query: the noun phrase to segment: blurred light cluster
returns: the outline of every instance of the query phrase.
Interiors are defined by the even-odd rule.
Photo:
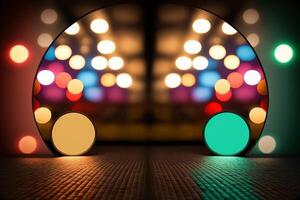
[[[132,86],[133,82],[131,75],[121,71],[125,65],[125,61],[117,52],[117,45],[110,39],[102,39],[109,31],[109,24],[106,19],[97,17],[90,21],[90,30],[86,30],[81,26],[82,21],[80,20],[68,27],[48,49],[40,66],[37,74],[34,86],[34,112],[35,118],[38,124],[46,124],[50,122],[57,105],[64,104],[70,105],[69,109],[72,110],[74,103],[82,104],[86,102],[92,105],[96,105],[104,101],[109,98],[105,92],[116,93],[122,93],[126,94],[126,90]],[[79,38],[84,38],[84,32],[90,31],[99,40],[97,44],[88,46],[90,54],[81,53],[81,49],[74,45]],[[51,24],[55,22],[57,15],[51,10],[47,10],[42,13],[41,18],[44,23]],[[120,102],[124,100],[124,95],[113,94],[117,97],[116,102]],[[16,51],[24,51],[21,47]]]
[[[192,33],[190,35],[198,34],[198,40],[196,35],[188,39],[182,45],[182,53],[176,59],[174,64],[177,68],[165,76],[164,82],[172,94],[180,94],[174,91],[184,88],[188,91],[190,97],[181,103],[189,101],[202,105],[204,114],[209,117],[221,112],[225,111],[238,113],[248,121],[254,132],[262,128],[266,118],[267,110],[267,101],[268,97],[267,86],[262,67],[252,48],[234,27],[220,19],[209,16],[206,18],[196,18],[191,27]],[[258,12],[254,9],[249,9],[244,12],[243,19],[247,24],[253,24],[257,23],[259,16]],[[250,36],[254,47],[259,44],[258,37],[254,32]],[[209,38],[213,38],[216,33],[219,39],[211,43]],[[177,99],[173,95],[174,101]]]

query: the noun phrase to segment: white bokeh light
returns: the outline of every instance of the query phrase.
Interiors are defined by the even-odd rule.
[[[41,85],[49,85],[53,83],[55,79],[55,76],[53,72],[49,70],[44,70],[40,71],[37,75],[37,79]]]
[[[197,70],[203,70],[207,68],[209,63],[208,62],[207,58],[203,56],[198,56],[194,58],[193,61],[193,67]]]
[[[97,56],[93,58],[91,62],[92,67],[97,70],[102,70],[106,68],[108,64],[108,62],[106,58],[102,56]]]
[[[122,74],[117,75],[116,79],[116,83],[119,87],[124,88],[128,88],[132,85],[133,81],[131,76],[129,74],[125,73],[120,73]]]
[[[258,144],[259,149],[262,153],[269,154],[273,152],[275,150],[276,146],[276,142],[274,138],[271,136],[268,135],[261,137]]]
[[[209,21],[205,19],[198,19],[196,20],[195,20],[192,26],[193,30],[197,33],[205,33],[209,31],[211,27],[211,25]]]
[[[261,76],[259,72],[255,70],[248,70],[244,75],[244,80],[246,84],[251,85],[257,85],[261,79]]]
[[[170,73],[172,74],[168,74],[165,78],[165,83],[168,88],[174,88],[178,87],[181,83],[181,78],[179,74],[175,73]]]

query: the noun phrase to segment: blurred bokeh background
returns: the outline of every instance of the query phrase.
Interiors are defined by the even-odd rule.
[[[97,116],[101,119],[99,140],[110,142],[122,141],[136,143],[148,141],[156,142],[201,144],[200,116],[206,117],[204,107],[197,108],[198,102],[188,98],[185,91],[192,93],[189,88],[170,90],[163,81],[167,74],[176,72],[175,59],[182,54],[182,47],[185,41],[194,37],[189,31],[196,16],[211,18],[205,12],[199,13],[193,6],[205,9],[218,15],[231,24],[246,37],[254,48],[262,64],[269,87],[269,108],[265,126],[262,135],[266,137],[261,142],[261,146],[271,146],[271,151],[264,152],[264,148],[258,148],[257,144],[251,154],[291,155],[299,152],[297,128],[297,116],[300,112],[296,105],[299,100],[297,76],[299,75],[297,52],[299,41],[297,34],[298,18],[293,5],[266,1],[262,2],[250,1],[211,1],[203,3],[191,1],[187,2],[181,1],[150,2],[139,3],[131,1],[122,2],[114,1],[72,1],[46,1],[42,2],[2,1],[0,6],[4,9],[1,14],[3,20],[1,45],[2,49],[1,84],[1,109],[2,113],[0,143],[1,152],[5,154],[16,154],[25,153],[20,146],[34,146],[32,154],[45,154],[49,152],[40,136],[34,120],[32,105],[32,88],[39,65],[47,49],[59,34],[85,14],[100,8],[108,7],[101,12],[96,12],[79,21],[80,30],[77,35],[76,25],[69,33],[65,32],[53,44],[53,49],[60,44],[70,42],[77,47],[78,53],[88,55],[91,43],[96,47],[99,37],[91,32],[86,32],[89,28],[89,23],[95,18],[100,17],[107,20],[111,29],[106,33],[101,35],[101,39],[115,41],[117,51],[112,56],[121,56],[125,63],[122,69],[108,71],[102,74],[109,74],[114,77],[122,73],[130,76],[131,83],[129,88],[126,85],[128,77],[125,77],[125,86],[117,82],[118,87],[112,86],[105,93],[104,103]],[[219,29],[214,30],[214,35],[204,40],[211,45],[227,40],[230,35]],[[16,49],[29,54],[16,63],[10,54],[13,47],[21,47],[15,45],[22,45],[25,49]],[[285,44],[292,49],[293,55],[291,59],[287,59],[287,49],[275,55],[275,50],[280,44]],[[92,113],[95,109],[88,103],[83,102],[73,110],[88,112]],[[49,58],[42,61],[41,66],[48,66],[51,60],[51,53]],[[39,101],[34,101],[35,107],[49,99],[40,97]],[[243,37],[234,37],[236,43],[244,44]],[[50,125],[42,125],[41,130],[49,130]],[[87,94],[92,102],[98,98]],[[66,108],[63,104],[58,106],[58,111]],[[112,93],[117,95],[109,95],[110,90],[119,90]],[[84,60],[88,63],[92,63],[92,58]],[[127,2],[135,4],[127,5],[118,5]],[[256,99],[256,104],[264,99]],[[180,73],[182,81],[184,73]],[[197,110],[202,114],[197,116]],[[162,3],[175,3],[174,5]],[[111,84],[105,82],[100,84]]]

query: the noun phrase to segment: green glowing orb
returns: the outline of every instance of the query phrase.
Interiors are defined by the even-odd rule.
[[[211,118],[207,123],[204,130],[204,139],[208,147],[215,153],[219,155],[234,155],[238,154],[245,149],[249,142],[250,134],[249,128],[245,120],[238,115],[233,113],[228,112],[224,112],[216,115]]]
[[[290,61],[292,59],[293,55],[293,49],[287,44],[281,44],[279,45],[275,48],[274,55],[277,61],[281,63],[286,63]]]

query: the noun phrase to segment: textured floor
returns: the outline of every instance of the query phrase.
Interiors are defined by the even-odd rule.
[[[202,156],[198,147],[170,146],[145,147],[115,146],[98,148],[93,155],[78,157],[36,158],[1,158],[0,175],[0,199],[121,199],[273,199],[297,199],[300,195],[300,161],[296,159],[262,158],[249,158]]]

